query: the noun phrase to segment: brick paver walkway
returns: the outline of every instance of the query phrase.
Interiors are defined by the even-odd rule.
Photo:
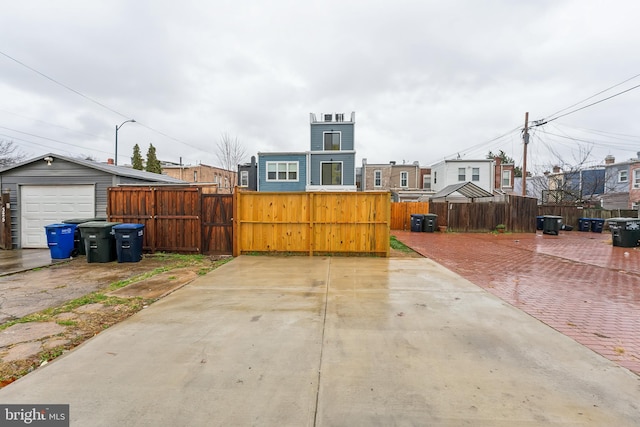
[[[423,256],[430,258],[594,351],[640,375],[640,249],[611,246],[611,234],[571,231],[555,236],[538,234],[444,233],[424,233],[392,230],[391,234]]]

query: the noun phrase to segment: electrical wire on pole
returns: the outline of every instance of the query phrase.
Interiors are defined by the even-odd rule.
[[[527,166],[527,146],[529,142],[528,126],[528,122],[529,112],[525,112],[525,120],[523,132],[523,137],[524,149],[523,158],[522,181],[522,196],[526,196],[526,188]]]

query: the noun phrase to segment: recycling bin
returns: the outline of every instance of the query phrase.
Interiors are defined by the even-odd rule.
[[[543,234],[558,235],[562,225],[562,216],[544,215],[543,218]]]
[[[72,256],[81,255],[86,255],[84,244],[82,240],[80,231],[79,227],[76,227],[74,233],[74,248],[72,252]],[[63,220],[62,223],[67,224],[73,224],[78,225],[86,222],[95,221],[105,221],[108,219],[99,217],[97,218],[78,218]]]
[[[591,230],[591,224],[592,218],[579,218],[578,221],[578,230],[583,232],[587,232]]]
[[[87,262],[92,263],[102,263],[116,261],[116,250],[115,239],[113,233],[113,226],[120,224],[119,222],[97,221],[90,221],[77,225],[80,229],[82,239],[84,244]]]
[[[536,219],[536,229],[539,230],[543,230],[543,221],[544,217],[542,216],[537,216]]]
[[[144,224],[127,223],[115,225],[113,228],[116,245],[116,250],[117,260],[119,263],[128,262],[139,262],[142,258],[142,254],[144,231]]]
[[[613,218],[608,220],[609,227],[612,235],[612,245],[620,247],[633,247],[640,246],[640,218]]]
[[[74,247],[74,232],[77,226],[72,224],[55,223],[55,224],[46,225],[45,229],[47,237],[47,243],[50,250],[51,259],[65,259],[70,258]]]
[[[437,228],[437,215],[435,214],[426,214],[424,215],[423,226],[423,231],[426,232],[434,232]]]
[[[604,219],[598,218],[591,218],[591,226],[590,230],[593,232],[602,233],[604,225]]]
[[[414,232],[422,232],[423,230],[424,215],[422,214],[411,214],[411,231]]]

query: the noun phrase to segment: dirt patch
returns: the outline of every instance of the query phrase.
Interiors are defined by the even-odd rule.
[[[149,256],[140,263],[91,265],[80,262],[72,262],[50,268],[22,273],[11,277],[12,284],[21,289],[23,293],[37,295],[37,289],[29,289],[27,284],[40,278],[46,293],[56,296],[50,298],[48,306],[43,308],[41,303],[26,304],[29,298],[24,299],[22,308],[15,305],[13,314],[0,325],[0,387],[7,385],[68,351],[113,325],[124,320],[157,300],[221,265],[229,259],[198,256],[157,257]],[[27,313],[20,318],[14,313]],[[78,287],[77,283],[86,283],[85,287]],[[103,276],[98,271],[108,273]]]

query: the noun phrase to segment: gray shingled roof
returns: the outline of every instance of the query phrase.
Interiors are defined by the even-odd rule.
[[[139,179],[151,182],[165,183],[184,184],[188,182],[175,178],[166,175],[137,170],[130,167],[119,166],[76,158],[72,158],[53,153],[48,153],[32,159],[12,165],[4,169],[0,169],[0,173],[23,166],[27,164],[39,161],[46,157],[58,158],[59,159],[115,175]]]

